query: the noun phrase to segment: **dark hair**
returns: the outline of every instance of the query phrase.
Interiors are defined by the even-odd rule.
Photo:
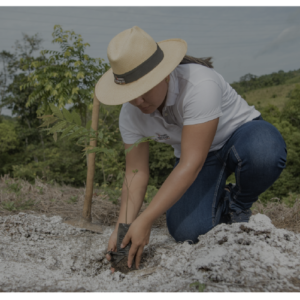
[[[192,64],[190,63],[199,64],[205,66],[209,68],[213,68],[212,61],[212,57],[200,58],[196,58],[191,56],[185,55],[180,64]]]

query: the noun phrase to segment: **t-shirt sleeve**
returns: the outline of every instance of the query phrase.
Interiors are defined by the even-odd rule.
[[[122,106],[122,107],[119,118],[119,128],[123,142],[126,144],[133,144],[137,141],[143,137],[143,135],[139,133],[137,129],[138,127],[134,122],[133,118],[130,116],[130,112],[125,108],[127,107]]]
[[[204,123],[217,118],[222,115],[221,105],[222,107],[222,92],[220,87],[215,81],[211,80],[207,80],[202,82],[196,86],[194,86],[190,93],[187,94],[186,98],[183,103],[183,125],[192,125],[197,124]]]

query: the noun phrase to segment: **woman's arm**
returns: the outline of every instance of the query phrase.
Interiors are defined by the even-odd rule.
[[[133,147],[132,150],[127,153],[126,158],[126,166],[125,177],[123,182],[121,198],[121,204],[119,216],[115,229],[117,232],[119,223],[132,223],[136,218],[139,212],[143,202],[147,188],[148,183],[149,179],[149,142],[140,143],[137,147]],[[132,146],[131,144],[124,144],[125,151]],[[139,170],[135,175],[133,172],[134,170]],[[127,220],[126,217],[126,210],[127,212]],[[128,207],[126,206],[128,201]]]
[[[121,205],[119,217],[116,227],[117,229],[119,223],[131,223],[135,220],[138,213],[142,205],[146,191],[149,179],[149,142],[144,142],[133,148],[127,153],[126,158],[126,168],[125,177],[123,182],[121,200]],[[132,146],[131,144],[124,144],[125,151]],[[126,221],[126,208],[127,198],[128,196],[127,219]],[[134,170],[139,170],[135,175],[133,172]]]
[[[156,219],[176,203],[182,196],[194,181],[199,173],[205,161],[215,135],[217,128],[219,119],[200,124],[183,126],[181,146],[181,155],[180,162],[167,178],[148,207],[133,223],[124,239],[122,245],[123,243],[124,248],[131,239],[132,245],[129,252],[128,264],[129,268],[135,255],[136,255],[136,266],[138,267],[140,261],[144,246],[148,244],[149,240],[151,227],[155,219]]]

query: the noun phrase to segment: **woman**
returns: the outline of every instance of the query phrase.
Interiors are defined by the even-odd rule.
[[[197,242],[197,237],[207,232],[220,223],[248,222],[251,215],[251,207],[261,193],[273,184],[285,167],[286,157],[286,149],[285,142],[276,128],[262,119],[258,110],[249,106],[225,81],[222,76],[213,70],[209,59],[196,59],[186,56],[187,47],[186,42],[180,39],[172,39],[157,43],[145,32],[136,26],[122,32],[112,39],[108,47],[108,58],[112,68],[101,77],[96,86],[96,95],[100,102],[109,105],[123,104],[120,115],[119,124],[120,130],[126,149],[142,137],[151,136],[154,140],[172,145],[176,159],[174,168],[159,190],[146,210],[137,217],[144,198],[149,178],[149,143],[142,143],[132,149],[126,156],[126,180],[130,184],[127,223],[132,223],[122,243],[124,247],[131,241],[131,246],[128,257],[128,267],[132,266],[133,258],[138,269],[144,246],[148,244],[152,223],[166,211],[167,225],[170,233],[176,241],[186,241]],[[116,251],[118,223],[125,223],[127,186],[123,184],[120,214],[116,228],[109,239],[108,250]],[[233,171],[236,177],[236,185],[225,186],[226,180]],[[131,172],[138,169],[136,176]]]

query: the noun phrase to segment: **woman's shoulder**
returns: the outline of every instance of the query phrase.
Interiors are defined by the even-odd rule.
[[[197,64],[185,64],[177,66],[176,71],[176,75],[180,81],[181,80],[187,81],[193,85],[197,85],[202,82],[204,81],[208,81],[209,80],[214,81],[219,84],[222,84],[222,79],[223,77],[213,69]]]

